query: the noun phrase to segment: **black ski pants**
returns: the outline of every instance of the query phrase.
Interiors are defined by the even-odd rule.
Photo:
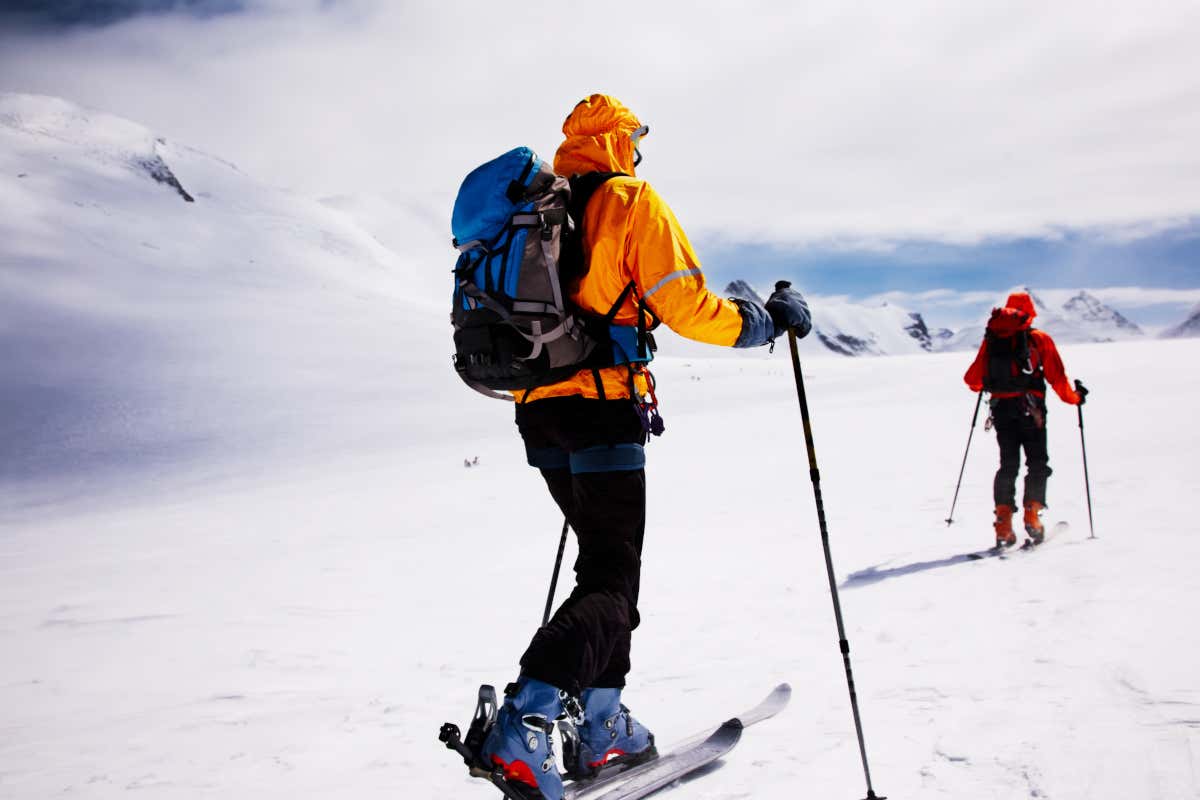
[[[1024,450],[1027,470],[1024,487],[1023,505],[1036,501],[1045,505],[1047,482],[1052,472],[1048,464],[1045,403],[1038,399],[1038,406],[1042,420],[1041,425],[1034,414],[1029,413],[1025,397],[998,399],[991,408],[1000,454],[1000,465],[994,480],[994,501],[996,505],[1007,505],[1015,509],[1022,508],[1015,503],[1016,482],[1020,467],[1021,450]]]
[[[529,464],[539,468],[552,496],[574,530],[578,545],[575,588],[544,626],[538,630],[521,659],[522,674],[576,694],[589,687],[622,688],[630,668],[631,631],[640,623],[637,605],[645,518],[644,429],[632,400],[596,400],[573,396],[546,399],[516,405],[516,424],[524,440]]]

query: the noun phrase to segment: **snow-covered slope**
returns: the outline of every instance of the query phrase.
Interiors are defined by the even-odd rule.
[[[228,163],[165,140],[137,124],[49,97],[0,94],[0,310],[1,416],[0,482],[17,483],[73,475],[91,488],[135,474],[166,477],[160,465],[200,464],[215,451],[252,462],[269,450],[302,456],[383,439],[429,442],[426,420],[436,414],[438,394],[457,389],[448,361],[444,298],[420,292],[416,272],[434,268],[398,257],[336,210],[260,185]],[[400,394],[407,395],[403,414],[392,410]]]
[[[134,483],[101,513],[21,512],[0,495],[0,707],[0,796],[110,799],[141,790],[158,798],[493,797],[434,736],[443,721],[467,723],[480,682],[501,686],[516,676],[518,657],[540,619],[561,519],[506,418],[481,434],[464,435],[444,422],[489,407],[460,387],[430,427],[445,447],[417,450],[395,443],[354,460],[277,463],[224,489],[197,486],[151,502]],[[1162,451],[1168,437],[1181,457],[1200,448],[1197,428],[1175,425],[1179,400],[1200,391],[1197,373],[1171,368],[1200,358],[1195,340],[1063,346],[1066,363],[1094,390],[1085,412],[1098,539],[1090,540],[1074,411],[1051,401],[1051,520],[1069,519],[1072,528],[1037,552],[975,563],[962,556],[989,544],[995,441],[980,428],[974,438],[953,528],[944,526],[973,402],[960,382],[960,354],[812,361],[805,370],[826,511],[875,787],[891,797],[1087,797],[1091,800],[1195,797],[1200,789],[1194,769],[1200,651],[1186,633],[1188,610],[1200,602],[1200,544],[1178,499],[1200,493],[1195,472]],[[862,776],[835,631],[787,351],[765,360],[664,360],[657,373],[668,433],[648,447],[649,514],[634,667],[624,699],[666,745],[736,711],[781,679],[797,689],[788,711],[751,731],[718,769],[676,791],[701,798],[862,797]],[[406,414],[410,397],[399,394],[375,401]],[[1130,390],[1127,363],[1145,365],[1144,380]],[[220,454],[209,454],[211,470],[229,468]]]
[[[1162,338],[1187,338],[1200,336],[1200,306],[1196,306],[1187,318],[1177,325],[1165,331],[1161,335]]]

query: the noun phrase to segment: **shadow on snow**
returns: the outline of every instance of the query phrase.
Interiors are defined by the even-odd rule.
[[[988,555],[986,550],[959,554],[940,559],[919,562],[895,567],[885,568],[874,566],[852,573],[842,582],[841,588],[856,588],[876,583],[893,578],[928,571],[962,563],[970,563]]]

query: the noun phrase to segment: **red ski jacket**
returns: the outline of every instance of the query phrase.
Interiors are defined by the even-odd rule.
[[[1057,349],[1050,335],[1043,331],[1031,327],[1036,310],[1029,294],[1024,292],[1015,292],[1007,299],[1005,307],[1020,313],[1025,319],[1012,332],[1023,329],[1028,331],[1030,349],[1034,362],[1040,366],[1046,380],[1064,403],[1079,405],[1080,397],[1072,387]],[[987,341],[985,337],[974,361],[964,376],[964,380],[973,392],[981,392],[988,361]],[[995,392],[992,396],[997,399],[1021,396],[1020,392]],[[1044,392],[1032,391],[1036,396],[1044,397]]]

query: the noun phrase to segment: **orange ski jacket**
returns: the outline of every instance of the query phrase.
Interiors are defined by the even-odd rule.
[[[648,182],[634,177],[634,143],[630,137],[642,124],[635,115],[612,96],[594,94],[579,103],[563,123],[565,139],[558,149],[554,163],[555,173],[568,177],[594,172],[621,172],[631,177],[615,176],[599,186],[588,203],[583,220],[586,272],[568,291],[573,301],[587,312],[606,315],[631,280],[636,288],[615,313],[613,323],[620,325],[638,324],[638,297],[667,327],[688,338],[717,345],[733,346],[742,330],[742,317],[736,304],[709,291],[697,257],[673,212]],[[643,364],[610,366],[598,370],[605,399],[630,398],[630,383],[640,395],[648,390],[647,372]],[[586,368],[564,381],[514,393],[519,402],[569,395],[601,398],[592,370]]]
[[[1079,395],[1072,387],[1059,354],[1052,338],[1044,331],[1032,328],[1033,318],[1037,315],[1031,296],[1025,292],[1015,292],[1010,295],[1005,304],[1006,308],[1014,310],[1024,315],[1025,319],[1020,328],[1028,331],[1030,348],[1047,381],[1063,402],[1077,406],[1080,401]],[[981,392],[988,361],[987,341],[985,337],[974,361],[964,375],[964,382],[975,392]],[[1020,392],[994,392],[991,397],[998,399],[1022,396]],[[1040,391],[1031,391],[1035,396],[1044,397],[1045,393]]]

